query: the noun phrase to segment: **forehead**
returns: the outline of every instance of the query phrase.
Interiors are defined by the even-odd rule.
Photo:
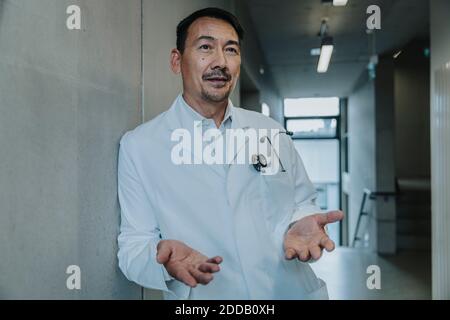
[[[192,23],[188,30],[188,35],[187,39],[191,41],[195,41],[198,37],[203,36],[210,36],[218,39],[239,41],[237,33],[231,24],[223,20],[215,18],[209,17],[201,17]]]

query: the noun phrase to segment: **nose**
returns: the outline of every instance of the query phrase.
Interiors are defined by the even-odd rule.
[[[224,52],[221,50],[217,50],[216,53],[215,58],[212,65],[211,64],[212,69],[220,68],[221,69],[227,67],[227,61]]]

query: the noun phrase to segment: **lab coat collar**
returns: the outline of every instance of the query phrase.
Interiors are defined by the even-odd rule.
[[[193,137],[194,123],[195,120],[200,121],[209,120],[198,113],[187,104],[181,94],[179,94],[166,114],[167,127],[170,132],[172,132],[177,129],[187,129]],[[240,129],[247,130],[250,126],[242,115],[232,103],[230,99],[223,122],[229,118],[231,121],[231,129]],[[222,177],[225,177],[222,169],[215,165],[205,165]],[[236,158],[237,154],[241,151],[246,143],[246,142],[242,145],[238,145],[232,158]],[[191,153],[195,157],[192,149],[186,151]]]
[[[193,128],[193,121],[191,120],[186,121],[184,116],[190,113],[191,119],[195,120],[200,121],[208,120],[193,109],[189,107],[180,93],[175,100],[172,105],[167,112],[166,118],[167,120],[167,127],[170,132],[177,129],[184,128],[191,132]],[[227,121],[228,117],[232,121],[231,126],[232,129],[244,128],[248,128],[249,124],[243,119],[237,109],[233,104],[229,98],[229,101],[223,122]]]

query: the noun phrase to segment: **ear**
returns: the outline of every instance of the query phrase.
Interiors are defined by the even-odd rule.
[[[176,49],[172,49],[170,59],[170,64],[172,71],[176,74],[180,74],[181,72],[181,55],[180,51]]]

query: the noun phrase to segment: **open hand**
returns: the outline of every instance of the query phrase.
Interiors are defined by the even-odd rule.
[[[169,274],[176,279],[194,288],[199,283],[205,285],[209,283],[213,278],[212,273],[218,272],[220,269],[219,265],[222,261],[222,258],[218,256],[211,258],[209,258],[180,241],[174,240],[162,240],[158,243],[157,250],[157,262],[163,264]]]
[[[293,259],[297,257],[300,261],[307,262],[312,258],[313,260],[317,260],[321,257],[323,248],[329,252],[334,250],[335,246],[334,242],[329,237],[325,231],[325,226],[330,223],[334,223],[343,219],[344,215],[342,211],[331,211],[324,214],[314,214],[303,218],[293,224],[286,233],[284,240],[285,257],[289,260]]]

